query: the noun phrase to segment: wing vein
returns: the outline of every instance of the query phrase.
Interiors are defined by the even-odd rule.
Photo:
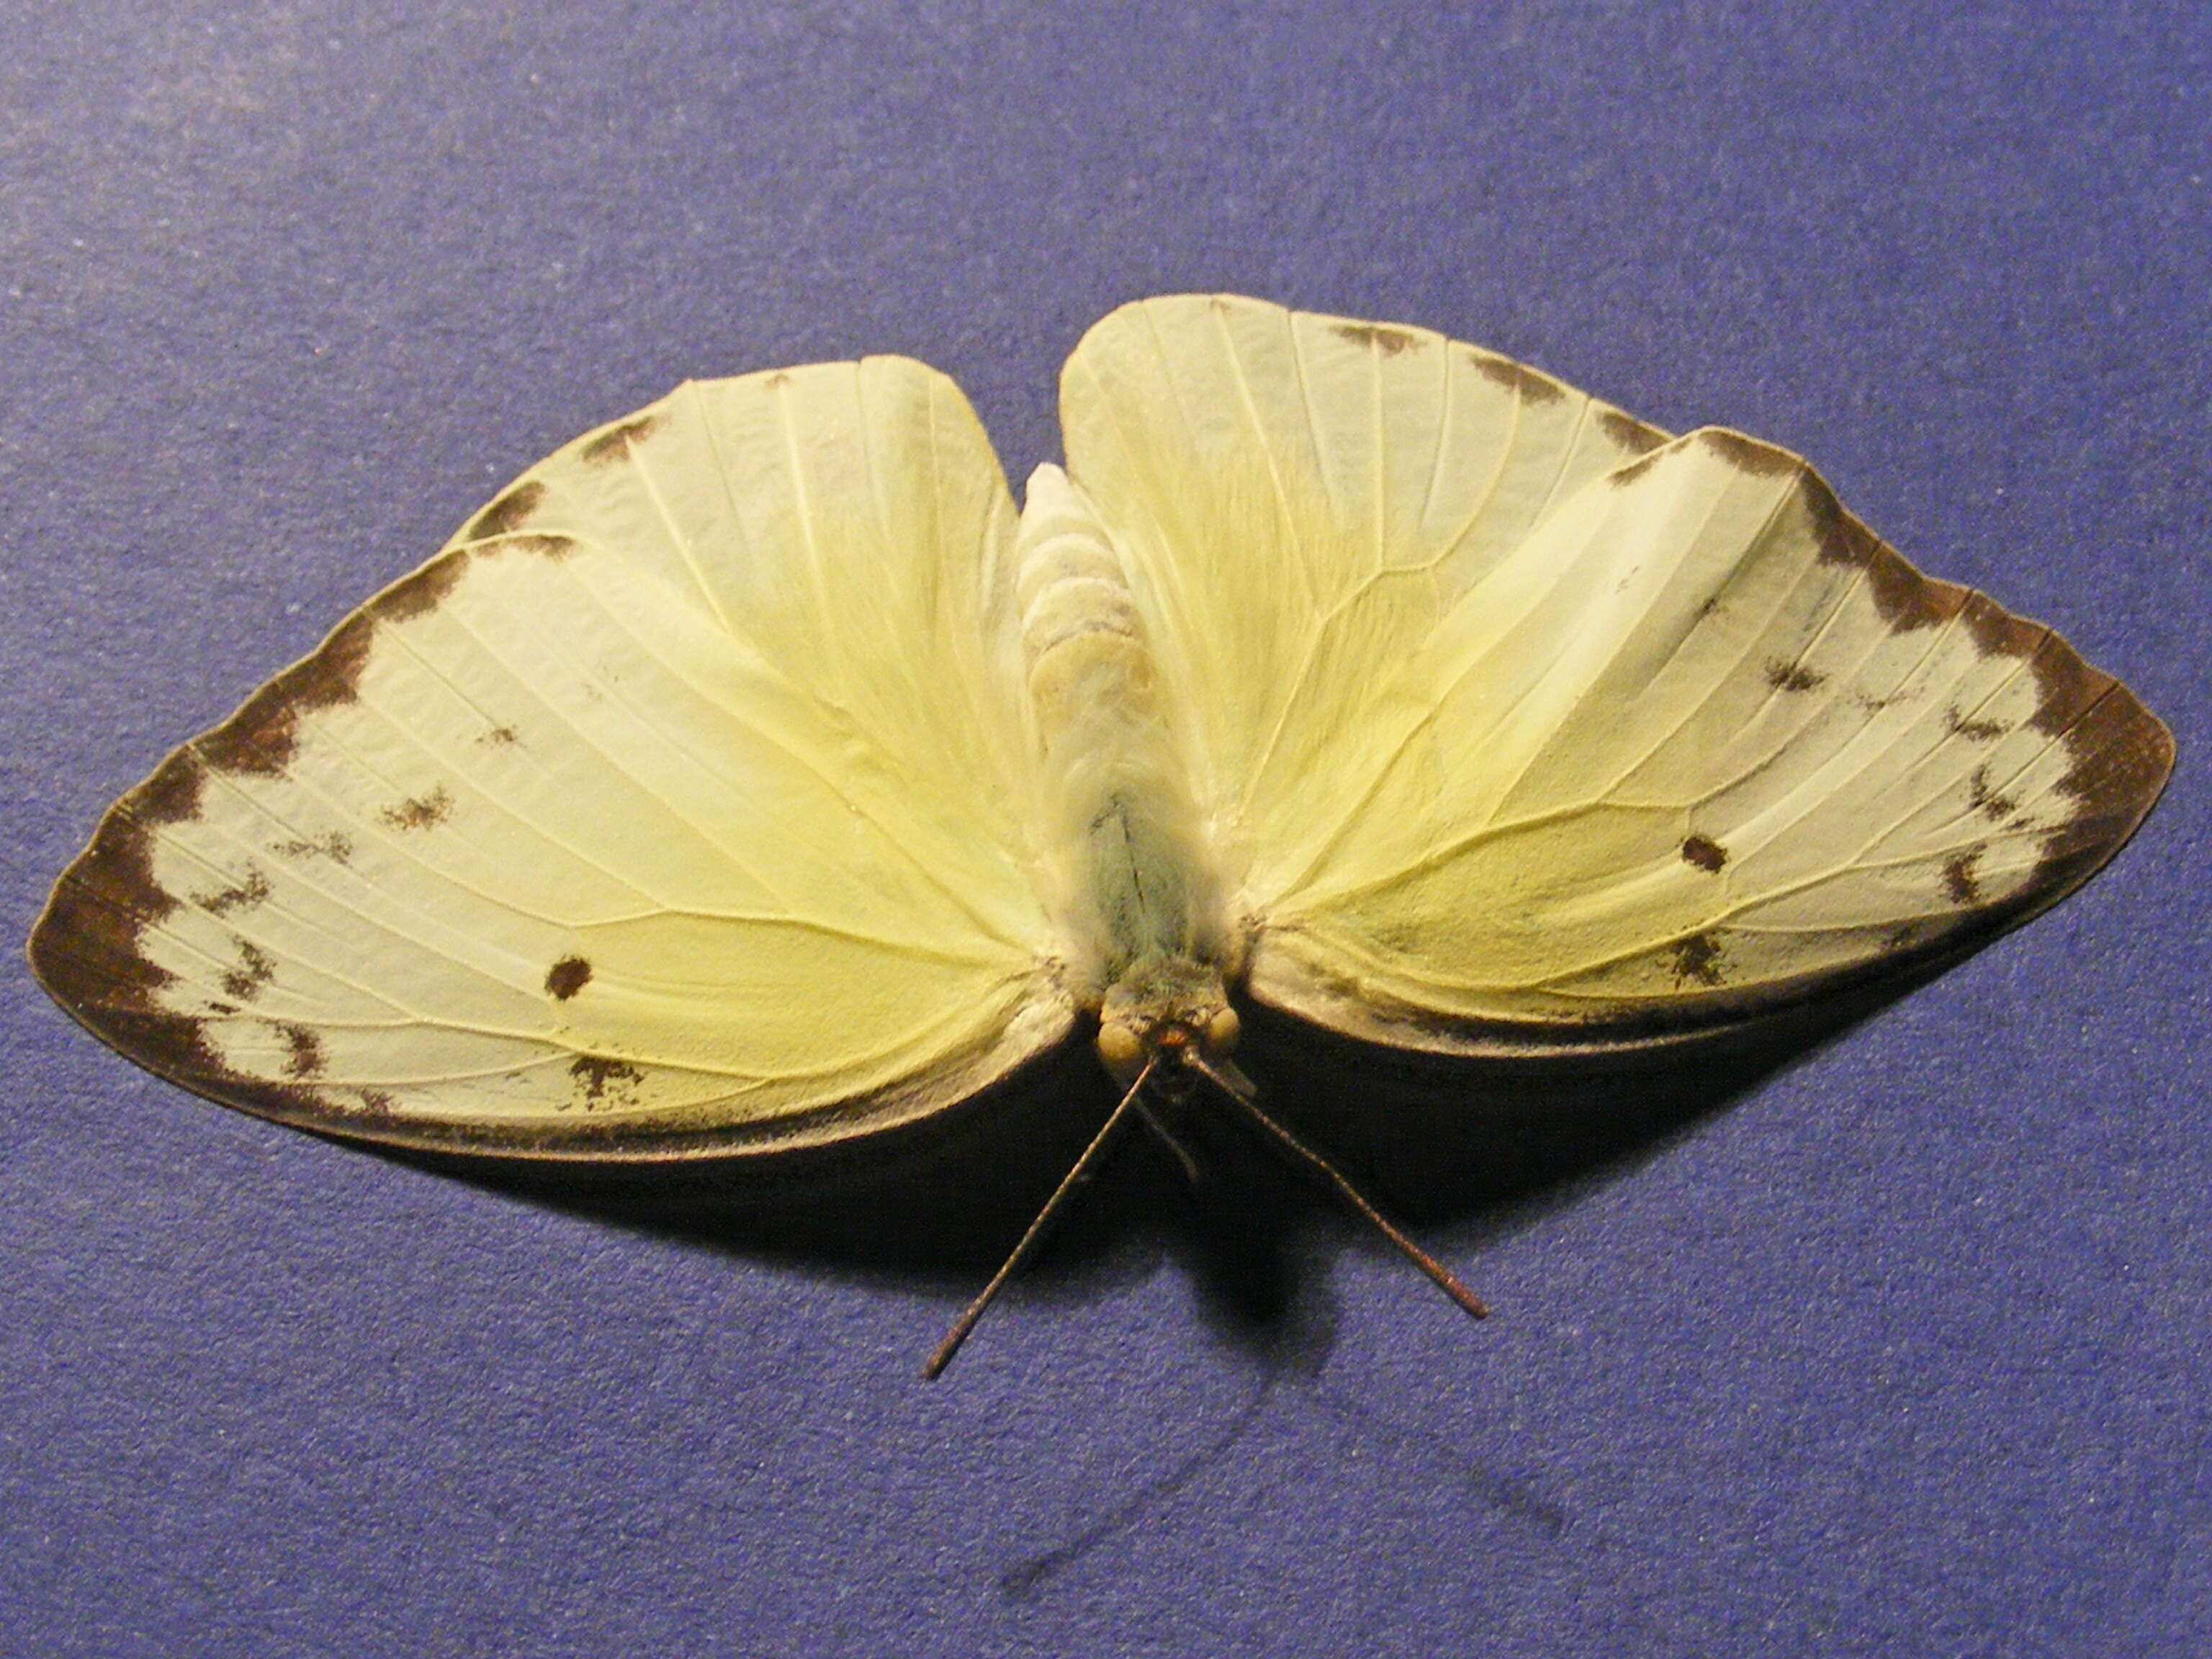
[[[693,542],[669,509],[658,483],[646,462],[640,444],[625,441],[623,458],[638,478],[646,496],[663,524],[696,588],[706,601],[716,622],[726,635],[734,635],[736,631],[717,592],[709,582]],[[694,389],[695,413],[700,398]]]

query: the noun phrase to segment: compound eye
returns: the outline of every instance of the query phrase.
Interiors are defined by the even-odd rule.
[[[1202,1034],[1202,1048],[1207,1057],[1215,1059],[1223,1058],[1233,1051],[1241,1034],[1241,1022],[1234,1009],[1224,1006],[1208,1020]]]
[[[1101,1026],[1096,1044],[1102,1061],[1111,1076],[1125,1085],[1133,1081],[1141,1069],[1144,1057],[1142,1042],[1135,1031],[1125,1025],[1109,1023]]]

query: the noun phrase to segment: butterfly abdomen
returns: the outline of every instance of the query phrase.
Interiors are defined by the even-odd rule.
[[[1209,957],[1217,933],[1215,891],[1183,764],[1164,715],[1158,679],[1123,568],[1091,507],[1059,467],[1046,465],[1030,481],[1017,548],[1017,585],[1027,688],[1041,744],[1052,815],[1052,872],[1079,984],[1094,998],[1139,959]]]

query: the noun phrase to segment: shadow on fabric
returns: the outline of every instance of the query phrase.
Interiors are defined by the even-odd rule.
[[[1531,1068],[1421,1058],[1346,1042],[1262,1009],[1249,1009],[1240,1060],[1259,1085],[1262,1105],[1326,1154],[1381,1208],[1452,1254],[1480,1287],[1480,1246],[1635,1170],[1763,1082],[1909,988],[1894,985],[1854,1000],[1827,1002],[1759,1034],[1645,1060]],[[1112,1109],[1114,1091],[1085,1041],[1076,1041],[939,1121],[842,1152],[653,1169],[592,1165],[520,1168],[387,1152],[565,1211],[738,1254],[971,1293],[1001,1261]],[[1081,1301],[1171,1256],[1189,1269],[1204,1316],[1224,1337],[1261,1358],[1289,1340],[1292,1310],[1333,1240],[1367,1235],[1355,1218],[1334,1222],[1335,1200],[1266,1146],[1226,1103],[1196,1101],[1179,1123],[1202,1174],[1194,1184],[1150,1133],[1133,1125],[1024,1276],[1024,1295]]]

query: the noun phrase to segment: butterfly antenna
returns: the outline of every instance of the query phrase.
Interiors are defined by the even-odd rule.
[[[1470,1316],[1486,1317],[1487,1307],[1445,1266],[1421,1249],[1383,1216],[1334,1164],[1258,1104],[1255,1086],[1228,1059],[1209,1060],[1194,1047],[1183,1051],[1183,1063],[1194,1068],[1246,1113],[1283,1150],[1327,1180],[1340,1197],[1385,1237]]]
[[[955,1322],[922,1369],[923,1378],[933,1380],[944,1371],[1001,1288],[1035,1252],[1060,1211],[1089,1178],[1127,1118],[1134,1111],[1143,1111],[1139,1101],[1157,1062],[1150,1060],[1037,1214],[1006,1261]]]

